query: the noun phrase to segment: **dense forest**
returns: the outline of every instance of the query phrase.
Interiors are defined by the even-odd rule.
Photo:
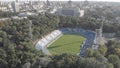
[[[17,16],[18,14],[19,13],[9,12],[4,12],[0,11],[0,18],[4,18],[8,17]]]
[[[81,57],[74,55],[66,54],[51,56],[47,56],[45,55],[40,51],[35,50],[34,44],[35,40],[40,38],[47,34],[56,29],[67,27],[76,28],[80,28],[92,30],[94,31],[96,28],[100,28],[102,20],[99,20],[87,17],[80,18],[74,17],[58,16],[49,14],[41,15],[41,14],[37,16],[31,16],[27,18],[29,19],[16,20],[18,19],[12,19],[4,21],[0,21],[0,68],[120,68],[120,42],[110,41],[104,45],[100,46],[98,50],[96,51],[89,49],[86,50],[85,57]],[[118,32],[120,28],[120,25],[107,22],[104,21],[104,32]],[[32,31],[33,37],[31,40],[29,33],[29,29],[30,19],[32,22]]]

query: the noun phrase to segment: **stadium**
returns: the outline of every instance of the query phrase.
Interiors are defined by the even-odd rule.
[[[84,56],[86,48],[87,49],[88,48],[92,48],[97,49],[97,47],[99,46],[95,45],[96,34],[97,33],[92,31],[79,28],[61,28],[63,29],[55,30],[49,34],[47,35],[43,38],[39,40],[35,47],[36,47],[37,50],[42,50],[44,54],[45,53],[47,55],[57,54],[58,53],[59,54],[60,51],[63,51],[60,49],[64,49],[65,48],[68,52],[69,50],[71,54],[72,52],[72,48],[76,46],[74,44],[72,47],[70,46],[70,50],[67,49],[63,46],[65,45],[61,45],[64,47],[62,48],[55,48],[61,46],[59,45],[60,43],[59,42],[59,38],[61,38],[63,36],[71,35],[71,36],[75,35],[77,35],[77,37],[82,37],[78,39],[82,41],[77,41],[79,42],[77,47],[79,50],[79,52],[76,52],[74,54],[76,53],[76,55],[83,56]],[[64,39],[63,37],[63,43],[62,41],[63,44],[67,44]],[[69,41],[72,43],[69,43],[69,45],[74,43],[71,42],[73,41]],[[74,40],[78,38],[70,38]],[[67,47],[68,49],[69,47],[69,46]],[[65,52],[63,52],[63,53],[67,53]],[[58,42],[57,44],[55,43]],[[71,37],[69,36],[67,36],[69,37]],[[76,50],[75,48],[74,50]],[[61,55],[62,52],[61,53],[60,53]]]

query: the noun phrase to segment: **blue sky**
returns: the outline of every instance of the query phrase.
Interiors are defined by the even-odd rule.
[[[114,2],[120,2],[120,0],[87,0],[90,1],[101,1]],[[48,0],[51,1],[69,1],[67,0]],[[15,1],[13,0],[0,0],[1,1]],[[74,1],[85,1],[83,0],[71,0]],[[18,0],[21,1],[30,1],[28,0]],[[45,0],[39,0],[42,1],[47,1]]]

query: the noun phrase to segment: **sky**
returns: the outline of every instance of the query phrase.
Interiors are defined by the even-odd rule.
[[[113,2],[120,2],[120,0],[87,0],[90,1],[100,1]],[[67,0],[48,0],[51,1],[69,1]],[[1,1],[15,1],[13,0],[0,0]],[[83,0],[70,0],[73,1],[85,1]],[[28,0],[18,0],[21,1],[30,1]],[[45,0],[39,0],[42,1],[47,1]]]

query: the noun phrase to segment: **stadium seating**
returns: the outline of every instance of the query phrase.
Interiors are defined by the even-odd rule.
[[[92,48],[94,43],[95,35],[96,33],[89,30],[85,30],[80,28],[61,28],[63,29],[56,30],[51,33],[43,38],[39,40],[39,42],[35,45],[37,46],[35,46],[37,50],[41,50],[44,49],[45,46],[47,48],[50,43],[54,41],[55,41],[55,39],[59,37],[62,33],[65,34],[78,34],[86,38],[86,40],[83,44],[81,48],[80,55],[80,56],[84,56],[85,54],[86,49],[88,48]],[[47,52],[49,51],[44,51]]]
[[[78,28],[73,28],[75,29],[69,28],[62,28],[61,31],[66,34],[70,34],[70,33],[74,34],[72,33],[79,34],[85,37],[86,39],[85,44],[84,42],[81,48],[80,55],[80,56],[84,56],[85,54],[86,49],[88,48],[92,48],[94,43],[95,36],[95,32],[89,31],[91,30],[86,30]]]
[[[45,47],[49,47],[47,45],[49,44],[62,34],[62,32],[58,30],[56,30],[54,31],[48,35],[43,38],[39,40],[35,47],[37,50],[41,50]]]

